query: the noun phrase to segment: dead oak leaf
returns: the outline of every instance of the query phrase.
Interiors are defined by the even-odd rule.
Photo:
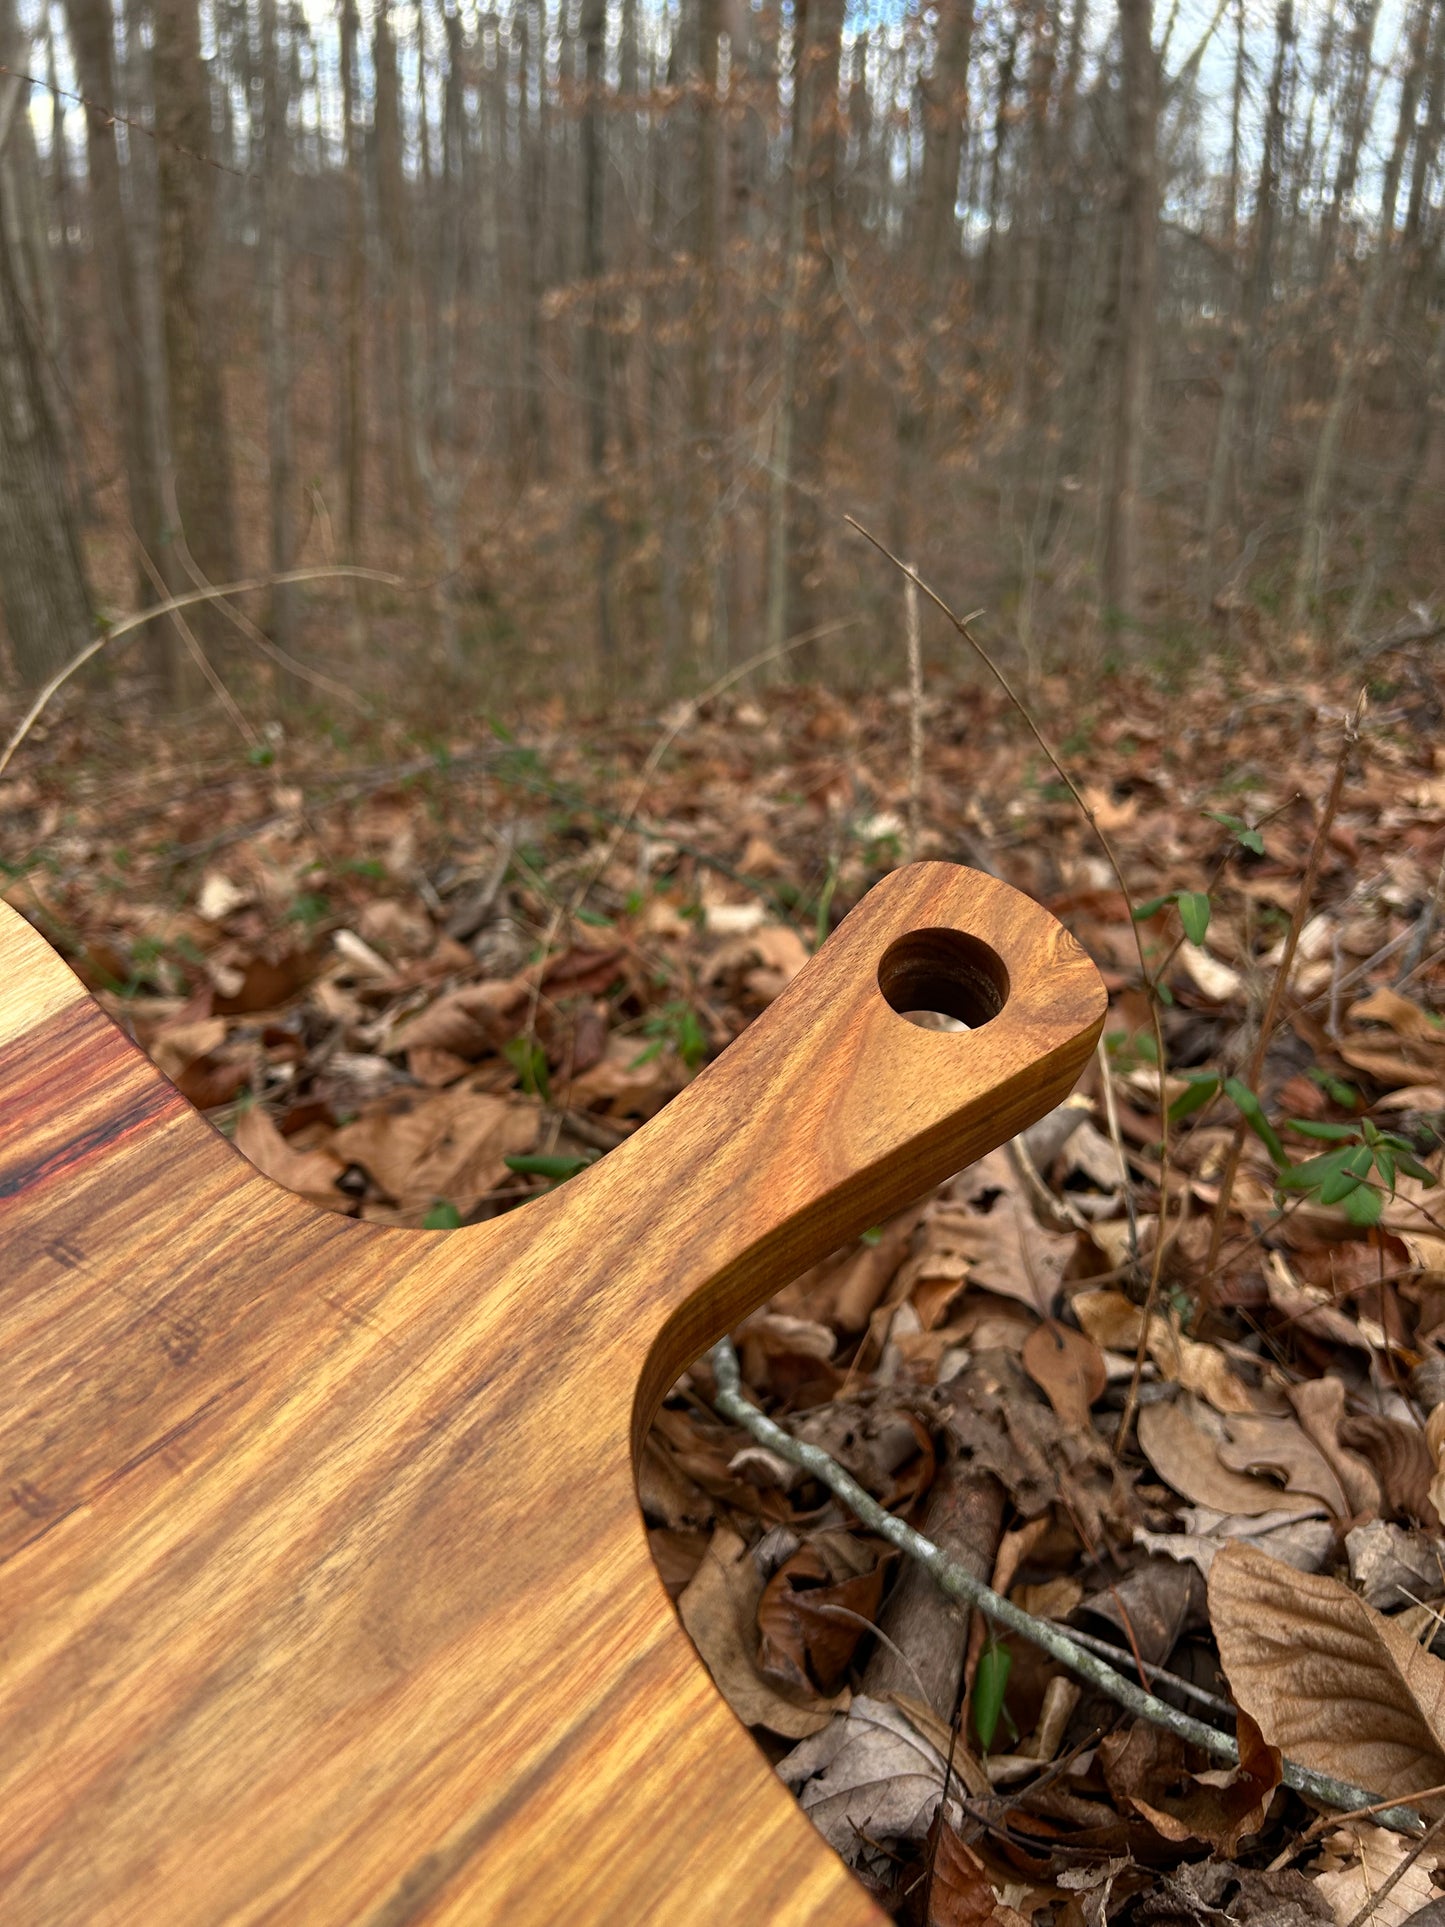
[[[851,1698],[846,1691],[831,1699],[789,1693],[763,1677],[758,1665],[757,1610],[764,1586],[760,1571],[741,1538],[725,1526],[716,1530],[695,1574],[676,1602],[681,1621],[735,1714],[745,1723],[796,1740],[820,1733]]]
[[[438,1092],[401,1092],[334,1133],[330,1149],[346,1163],[361,1165],[402,1211],[425,1211],[438,1199],[448,1200],[464,1215],[507,1176],[506,1156],[533,1148],[539,1113],[535,1106],[462,1085]]]
[[[1323,1853],[1315,1874],[1315,1886],[1328,1903],[1338,1927],[1347,1927],[1369,1902],[1368,1927],[1405,1927],[1440,1898],[1432,1874],[1445,1857],[1433,1848],[1419,1854],[1417,1843],[1363,1822],[1353,1822],[1329,1835],[1323,1843]],[[1388,1894],[1380,1892],[1405,1860],[1410,1862]]]
[[[1098,1346],[1087,1335],[1050,1318],[1029,1335],[1022,1348],[1021,1360],[1025,1370],[1042,1389],[1061,1420],[1079,1432],[1092,1428],[1091,1408],[1106,1386],[1106,1363]]]
[[[1017,1175],[1005,1152],[995,1150],[953,1183],[950,1196],[927,1212],[918,1250],[899,1273],[900,1286],[908,1292],[930,1281],[966,1283],[1028,1305],[1042,1317],[1050,1316],[1056,1305],[1066,1265],[1076,1249],[1076,1236],[1049,1231],[1035,1219]],[[929,1294],[929,1312],[933,1323],[941,1322],[953,1293]]]
[[[252,1105],[241,1113],[236,1123],[234,1144],[260,1172],[280,1185],[330,1209],[348,1211],[351,1201],[334,1186],[344,1167],[343,1161],[327,1150],[298,1151],[284,1138],[271,1118],[259,1105]]]
[[[942,1797],[946,1760],[893,1703],[859,1695],[846,1716],[837,1718],[786,1756],[776,1768],[784,1782],[799,1792],[801,1806],[837,1853],[851,1864],[858,1864],[873,1841],[925,1839]]]
[[[1303,1573],[1237,1542],[1224,1547],[1213,1561],[1208,1580],[1209,1610],[1223,1668],[1237,1704],[1252,1717],[1267,1742],[1303,1765],[1399,1798],[1445,1782],[1445,1663],[1417,1645],[1406,1630],[1370,1607],[1348,1587],[1323,1575]]]
[[[1279,1485],[1223,1465],[1218,1450],[1220,1442],[1201,1422],[1199,1410],[1187,1396],[1171,1403],[1153,1403],[1140,1409],[1137,1426],[1139,1445],[1160,1477],[1181,1497],[1220,1513],[1248,1516],[1286,1510],[1285,1497]],[[1317,1509],[1307,1498],[1293,1508],[1299,1514]]]
[[[800,1691],[833,1693],[842,1685],[856,1649],[875,1618],[893,1556],[887,1553],[863,1571],[855,1570],[847,1549],[838,1546],[839,1535],[823,1535],[819,1541],[804,1544],[767,1582],[758,1606],[759,1668],[768,1677]]]
[[[1240,1715],[1240,1764],[1233,1768],[1189,1770],[1187,1748],[1175,1735],[1142,1722],[1106,1736],[1099,1746],[1100,1764],[1110,1791],[1120,1806],[1134,1811],[1173,1845],[1202,1840],[1220,1854],[1234,1855],[1242,1838],[1262,1827],[1275,1789],[1280,1783],[1281,1757],[1278,1750],[1266,1745],[1252,1719]]]

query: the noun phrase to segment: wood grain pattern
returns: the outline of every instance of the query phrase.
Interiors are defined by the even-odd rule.
[[[1002,884],[933,863],[898,873],[874,890],[774,1006],[653,1122],[579,1179],[495,1223],[450,1234],[395,1232],[322,1213],[261,1179],[113,1027],[31,929],[0,904],[0,1912],[5,1923],[370,1922],[866,1923],[882,1918],[819,1839],[712,1686],[656,1578],[635,1497],[634,1455],[654,1408],[680,1369],[779,1284],[1059,1102],[1095,1043],[1105,1002],[1093,965],[1047,914]],[[925,1032],[895,1014],[892,998],[996,1017],[967,1035]]]

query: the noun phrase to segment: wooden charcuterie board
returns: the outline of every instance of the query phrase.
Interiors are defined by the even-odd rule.
[[[225,1922],[745,1923],[865,1923],[882,1917],[816,1834],[714,1688],[655,1574],[636,1497],[634,1457],[658,1402],[681,1370],[779,1285],[1058,1104],[1095,1044],[1105,1003],[1094,967],[1049,914],[1001,883],[945,864],[919,864],[880,883],[754,1026],[649,1124],[580,1178],[496,1221],[449,1234],[390,1230],[323,1212],[261,1178],[113,1025],[33,929],[0,903],[0,1910],[7,1927]],[[907,1023],[905,1009],[947,1008],[978,1027],[949,1035]]]

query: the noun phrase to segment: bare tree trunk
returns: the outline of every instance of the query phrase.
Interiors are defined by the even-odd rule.
[[[1157,244],[1158,198],[1156,139],[1158,104],[1158,67],[1152,43],[1151,0],[1120,0],[1121,76],[1124,122],[1124,179],[1120,210],[1121,252],[1116,338],[1116,410],[1109,438],[1104,505],[1102,591],[1106,611],[1115,618],[1137,619],[1139,608],[1139,544],[1145,444],[1148,426],[1157,300]]]
[[[365,429],[363,411],[363,349],[365,314],[365,278],[362,163],[356,72],[359,49],[359,28],[356,0],[342,0],[340,53],[345,169],[347,271],[339,423],[339,452],[344,495],[344,546],[348,559],[359,562],[362,554],[365,480]]]
[[[1242,291],[1239,316],[1233,332],[1232,357],[1226,377],[1216,426],[1206,500],[1202,548],[1203,600],[1207,606],[1212,597],[1216,546],[1227,510],[1231,480],[1238,462],[1238,429],[1247,393],[1258,388],[1257,358],[1261,325],[1269,298],[1273,268],[1276,187],[1283,139],[1284,74],[1293,34],[1292,0],[1283,0],[1276,13],[1276,53],[1270,86],[1259,180],[1255,200],[1251,263]]]
[[[375,132],[378,205],[388,303],[393,313],[394,337],[390,386],[391,410],[395,428],[394,447],[396,498],[406,530],[415,531],[419,507],[419,481],[415,457],[416,434],[412,406],[412,363],[415,350],[413,323],[413,266],[407,184],[403,166],[399,90],[396,53],[387,0],[377,0],[374,31]]]
[[[580,130],[583,202],[583,275],[589,286],[588,314],[583,329],[582,360],[587,426],[587,449],[593,496],[591,517],[597,538],[597,639],[602,673],[610,674],[616,659],[616,638],[612,603],[617,537],[606,489],[607,397],[602,277],[604,273],[603,136],[602,128],[606,15],[606,0],[583,0],[579,29],[585,58],[585,102]]]
[[[726,664],[726,622],[721,594],[721,535],[717,521],[717,443],[713,432],[721,343],[717,312],[719,280],[719,42],[722,26],[721,0],[696,0],[696,96],[694,176],[696,204],[692,250],[697,269],[688,366],[688,471],[690,475],[690,514],[696,559],[688,592],[695,660],[718,671]]]
[[[144,555],[167,583],[176,586],[175,559],[164,539],[166,525],[160,479],[160,403],[147,350],[131,225],[123,190],[114,124],[104,109],[118,98],[114,59],[114,23],[109,0],[66,0],[66,19],[80,90],[91,104],[85,111],[92,244],[107,297],[101,304],[108,333],[114,405],[126,482],[129,521]],[[161,678],[168,674],[172,640],[165,625],[151,624],[142,643],[152,670]],[[137,605],[153,601],[155,590],[150,571],[138,556],[135,575]]]
[[[36,164],[33,152],[20,156],[30,137],[27,109],[28,87],[14,75],[0,76],[0,589],[15,669],[22,687],[42,683],[91,638],[91,606],[73,504],[66,483],[63,447],[44,379],[42,353],[32,325],[34,293],[19,272],[23,238],[17,227],[19,168]],[[17,65],[9,0],[0,17],[0,60]]]
[[[542,339],[543,302],[547,283],[546,246],[546,172],[548,129],[545,47],[545,13],[536,0],[519,0],[514,17],[515,28],[521,37],[520,80],[524,102],[520,113],[522,186],[521,191],[526,281],[524,312],[524,406],[528,455],[527,472],[546,480],[552,467],[546,415]]]
[[[893,547],[901,556],[912,554],[914,505],[919,478],[928,468],[938,405],[934,363],[936,345],[930,338],[934,321],[950,311],[960,261],[956,209],[968,100],[968,79],[972,48],[973,8],[962,5],[941,10],[933,76],[920,83],[924,144],[916,227],[916,263],[921,292],[918,312],[905,321],[913,338],[904,348],[905,365],[898,374],[895,425],[897,460],[890,526]]]
[[[154,0],[153,75],[155,94],[160,235],[160,277],[175,500],[182,535],[197,569],[210,581],[225,581],[237,573],[230,475],[230,464],[215,305],[210,297],[209,278],[215,174],[207,159],[212,148],[209,85],[201,58],[196,0]]]
[[[768,577],[764,642],[770,651],[780,650],[788,634],[790,581],[792,576],[790,495],[794,484],[794,451],[797,386],[805,279],[806,206],[817,79],[816,66],[811,56],[816,10],[800,8],[795,18],[793,120],[791,159],[788,171],[784,239],[785,276],[780,330],[779,373],[773,416],[768,517]]]
[[[261,0],[262,114],[262,334],[267,396],[269,561],[272,574],[281,575],[293,566],[293,459],[290,413],[290,357],[287,100],[276,41],[275,0]],[[270,595],[271,632],[279,647],[291,651],[295,640],[295,585],[274,583]]]
[[[1409,446],[1386,504],[1376,508],[1369,556],[1348,616],[1347,633],[1351,639],[1361,639],[1382,582],[1388,582],[1408,548],[1408,513],[1429,461],[1437,410],[1435,401],[1445,389],[1445,311],[1436,321],[1433,347],[1421,372],[1414,396],[1413,425]]]
[[[842,306],[837,280],[846,270],[839,157],[839,89],[844,0],[808,0],[807,60],[816,71],[808,79],[811,121],[803,136],[803,218],[800,355],[794,368],[792,486],[787,497],[789,528],[788,631],[796,635],[819,628],[826,605],[824,540],[828,439],[839,386],[838,337]],[[817,674],[816,649],[810,646],[797,660],[798,672]],[[795,130],[795,168],[799,165]]]
[[[1382,186],[1377,244],[1369,264],[1354,323],[1321,428],[1303,508],[1303,531],[1288,612],[1291,631],[1302,629],[1320,589],[1325,520],[1334,483],[1346,419],[1354,401],[1359,372],[1373,333],[1390,268],[1395,258],[1395,219],[1400,182],[1423,75],[1432,0],[1416,0],[1410,34],[1410,47],[1395,135]]]

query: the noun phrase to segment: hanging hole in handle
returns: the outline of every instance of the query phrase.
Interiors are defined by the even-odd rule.
[[[998,1015],[1010,995],[1008,975],[1002,960],[986,943],[965,933],[944,927],[912,931],[893,941],[879,963],[878,978],[881,993],[895,1012],[932,1029],[977,1029]]]

